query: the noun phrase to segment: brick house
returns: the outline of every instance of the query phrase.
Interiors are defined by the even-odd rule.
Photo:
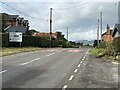
[[[35,33],[33,36],[40,37],[50,37],[50,33],[40,32]],[[57,33],[52,33],[52,38],[53,36],[56,40],[57,38]]]
[[[24,20],[24,18],[20,18],[19,15],[10,15],[6,13],[0,13],[0,16],[2,16],[2,30],[1,31],[6,33],[13,32],[22,32],[24,36],[25,35],[30,35],[29,30],[29,24],[28,20]]]
[[[102,34],[102,41],[104,41],[108,42],[113,40],[112,34],[113,30],[110,30],[110,27],[107,23],[107,28],[105,29],[107,29],[105,33]]]

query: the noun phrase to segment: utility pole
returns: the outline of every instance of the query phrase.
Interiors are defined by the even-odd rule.
[[[52,47],[52,8],[50,8],[50,47]]]
[[[103,15],[102,17],[102,12],[100,12],[100,33],[101,31],[100,36],[101,34],[100,38],[101,36],[101,42],[102,40],[102,19]]]
[[[99,18],[98,20],[98,25],[97,36],[97,47],[99,47]]]
[[[67,42],[68,40],[68,26],[67,28]]]

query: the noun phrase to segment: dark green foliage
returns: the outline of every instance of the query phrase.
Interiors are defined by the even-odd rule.
[[[1,39],[2,43],[1,41],[2,46],[0,47],[8,47],[9,45],[9,41],[8,43],[9,40],[8,39],[9,35],[7,34],[0,34],[0,37],[2,37],[2,41]]]
[[[113,40],[113,45],[116,53],[120,53],[120,37],[117,38]]]

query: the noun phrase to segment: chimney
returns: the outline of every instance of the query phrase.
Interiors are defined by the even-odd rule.
[[[110,35],[110,27],[107,23],[107,34]]]

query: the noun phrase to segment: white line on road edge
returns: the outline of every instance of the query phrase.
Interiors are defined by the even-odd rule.
[[[75,74],[78,70],[79,69],[75,69],[74,73],[75,71]]]
[[[0,72],[0,74],[1,74],[7,71],[8,70],[4,70]]]
[[[66,85],[65,84],[62,90],[64,90],[69,86]]]
[[[80,67],[80,64],[77,66]]]
[[[75,75],[71,75],[69,79],[70,80],[72,80],[74,76]]]

